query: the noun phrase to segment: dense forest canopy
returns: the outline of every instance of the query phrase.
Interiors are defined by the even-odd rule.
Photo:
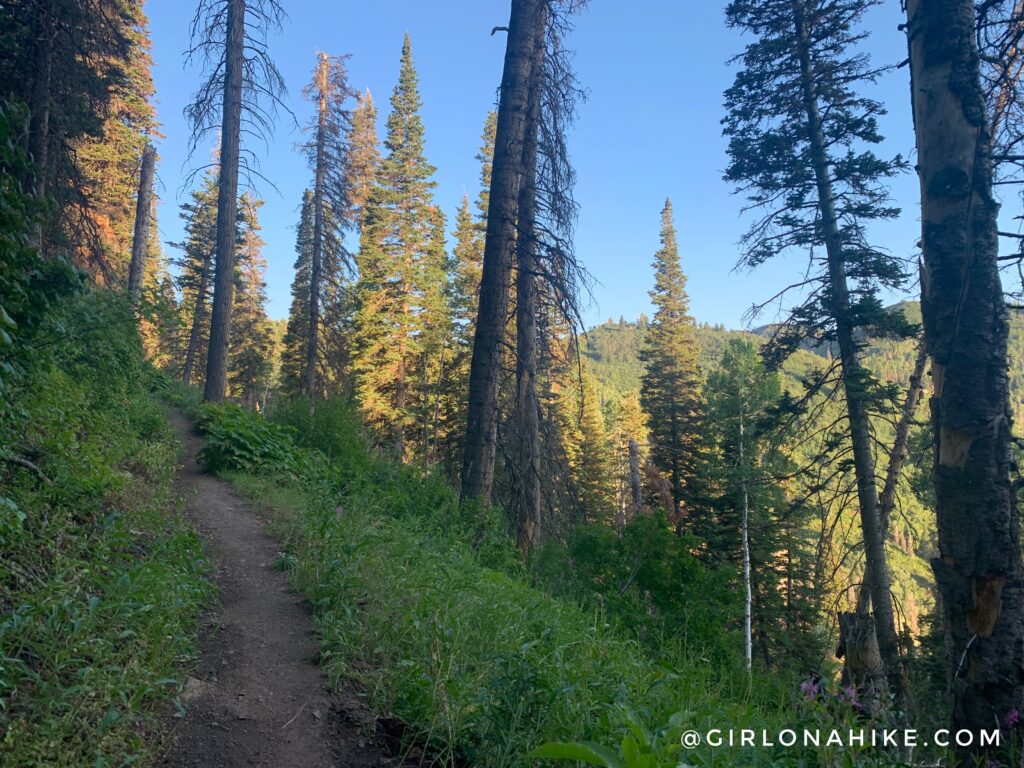
[[[589,0],[515,0],[454,11],[380,3],[328,33],[314,2],[198,0],[187,8],[135,0],[12,0],[0,9],[0,369],[0,760],[20,765],[119,765],[157,758],[158,709],[172,699],[189,730],[188,705],[215,681],[177,682],[207,662],[197,623],[231,554],[202,552],[206,503],[238,492],[272,513],[280,568],[312,604],[330,685],[358,692],[371,719],[393,717],[425,763],[509,766],[564,759],[609,766],[704,764],[1015,765],[1024,741],[1024,587],[1017,502],[1024,395],[1019,75],[1024,8],[1009,0],[908,0],[900,10],[874,0],[733,0],[724,4],[664,4],[647,40],[649,11]],[[717,754],[709,728],[930,732],[931,743],[771,744]],[[175,434],[191,421],[203,436],[196,458],[210,476],[179,467]],[[607,70],[608,36],[628,40],[618,74]],[[679,107],[692,87],[695,106],[713,88],[715,108]],[[610,216],[598,191],[609,187],[620,205]],[[622,73],[643,81],[624,92]]]

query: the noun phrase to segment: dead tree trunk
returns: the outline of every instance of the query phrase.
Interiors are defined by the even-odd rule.
[[[461,477],[461,497],[464,501],[475,499],[485,506],[490,503],[494,474],[498,409],[498,392],[508,310],[511,268],[515,242],[521,159],[526,128],[527,106],[535,25],[546,0],[512,0],[511,13],[500,93],[478,311],[470,370],[465,447]]]
[[[536,280],[538,273],[536,219],[537,210],[536,189],[538,137],[544,50],[544,16],[542,12],[536,23],[533,48],[526,125],[522,156],[522,172],[518,200],[518,236],[516,246],[517,269],[516,292],[516,361],[517,417],[519,432],[519,465],[521,481],[521,508],[517,519],[518,544],[523,553],[528,552],[539,542],[541,517],[541,484],[539,406],[536,388],[537,360],[537,291]]]
[[[912,95],[922,204],[922,309],[926,346],[932,360],[933,394],[930,402],[935,444],[934,473],[939,554],[932,562],[944,612],[953,702],[952,728],[976,732],[1005,724],[1008,713],[1024,708],[1024,605],[1018,516],[1010,474],[1011,418],[1008,400],[1007,351],[1008,321],[998,269],[997,204],[992,193],[991,133],[987,124],[976,49],[974,7],[971,0],[907,0]],[[976,748],[961,756],[970,763],[980,750]]]
[[[199,284],[197,288],[195,304],[187,347],[182,376],[182,382],[188,385],[192,383],[193,373],[203,326],[206,320],[206,299],[209,288],[209,279],[212,268],[212,252],[208,252],[203,261]]]
[[[138,189],[131,258],[128,279],[128,290],[132,301],[137,302],[141,293],[149,242],[149,227],[152,215],[153,182],[155,166],[155,148],[148,142],[142,156],[140,180]]]
[[[224,60],[224,79],[216,234],[216,256],[214,290],[204,400],[218,403],[226,397],[228,354],[234,286],[234,271],[238,198],[238,183],[244,59],[246,0],[227,0],[225,55]]]
[[[314,175],[313,210],[313,235],[310,276],[309,323],[305,366],[303,374],[302,389],[312,404],[316,396],[319,337],[323,244],[324,214],[325,153],[328,103],[328,56],[320,52],[316,81],[318,96],[318,117],[316,141],[316,157]]]
[[[854,336],[854,319],[851,310],[842,239],[837,218],[825,136],[823,131],[815,83],[815,73],[810,51],[811,47],[801,2],[794,2],[793,8],[798,44],[804,107],[808,121],[811,161],[814,169],[820,214],[819,225],[825,242],[831,303],[830,311],[835,322],[850,431],[867,568],[870,578],[878,646],[890,687],[900,708],[906,711],[907,702],[890,590],[890,582],[880,518],[865,385],[868,375],[860,360],[860,351]]]
[[[895,506],[898,484],[902,469],[908,453],[910,431],[914,420],[914,416],[923,393],[923,376],[927,358],[927,350],[922,342],[919,347],[904,403],[896,429],[892,447],[889,457],[884,485],[879,500],[879,516],[883,537],[887,536],[892,512]],[[869,581],[866,573],[859,592],[856,610],[858,614],[867,613],[870,603],[870,594]]]

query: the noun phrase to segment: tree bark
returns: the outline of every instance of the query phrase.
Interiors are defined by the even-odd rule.
[[[922,203],[922,309],[926,345],[932,361],[933,393],[930,402],[935,444],[933,468],[939,552],[932,565],[941,597],[951,666],[952,728],[974,731],[1005,725],[1008,714],[1024,707],[1024,605],[1018,517],[1010,475],[1011,431],[1007,366],[1008,318],[998,271],[997,204],[992,193],[991,133],[987,124],[974,33],[974,8],[971,0],[907,0],[912,96]],[[980,750],[976,748],[961,756],[970,763]]]
[[[923,393],[923,375],[927,360],[927,350],[923,342],[919,346],[914,368],[911,374],[905,400],[896,429],[887,467],[886,477],[879,500],[879,516],[883,537],[887,537],[892,510],[895,506],[897,488],[903,465],[907,457],[910,432],[914,420],[914,416]],[[870,590],[868,577],[866,573],[858,597],[856,612],[861,615],[867,612],[870,604]]]
[[[316,396],[319,335],[324,212],[325,151],[327,120],[328,56],[324,53],[320,53],[316,80],[318,92],[318,122],[316,142],[316,162],[314,174],[313,215],[313,235],[310,278],[309,323],[306,358],[302,386],[303,393],[310,399],[311,407]]]
[[[226,397],[228,354],[234,286],[234,271],[238,198],[238,183],[244,56],[246,0],[227,0],[227,38],[225,42],[223,110],[222,117],[216,236],[216,259],[213,304],[204,396],[204,401],[220,402]]]
[[[517,269],[516,292],[516,365],[517,411],[520,445],[519,465],[521,476],[521,506],[517,521],[518,545],[524,553],[528,552],[540,541],[541,501],[539,407],[536,388],[537,360],[537,311],[536,278],[538,273],[536,225],[536,188],[538,127],[540,110],[544,49],[544,12],[535,25],[527,114],[522,156],[522,172],[518,198],[518,236],[516,246]]]
[[[147,143],[142,156],[140,179],[138,190],[131,257],[128,280],[128,289],[131,299],[136,303],[141,293],[148,250],[150,223],[152,215],[153,182],[155,166],[155,149],[151,143]]]
[[[479,302],[470,371],[466,434],[461,480],[462,501],[477,500],[485,506],[490,503],[494,474],[498,409],[498,392],[508,310],[511,267],[514,249],[522,153],[525,134],[529,84],[535,25],[546,0],[512,0],[508,37],[500,93]]]
[[[212,267],[212,251],[205,256],[196,295],[196,299],[187,347],[182,376],[182,382],[188,385],[192,383],[193,373],[196,358],[203,324],[206,318],[205,306],[209,283],[209,278]]]
[[[881,526],[868,412],[864,388],[868,374],[861,363],[859,347],[855,339],[841,235],[837,218],[826,142],[819,111],[814,68],[810,53],[810,42],[801,0],[793,0],[794,23],[798,41],[804,106],[808,121],[811,161],[814,169],[820,214],[819,224],[825,244],[831,297],[831,313],[835,321],[851,440],[865,551],[866,567],[869,572],[878,646],[890,688],[899,707],[906,713],[908,705],[890,590],[890,580],[884,545],[884,534]]]

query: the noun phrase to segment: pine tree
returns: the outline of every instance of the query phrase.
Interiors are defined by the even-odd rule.
[[[443,218],[432,199],[434,169],[424,157],[423,134],[417,76],[408,35],[403,44],[400,75],[393,93],[384,146],[388,154],[382,161],[364,209],[358,258],[359,271],[353,367],[356,377],[356,391],[363,414],[380,439],[391,444],[394,455],[405,460],[426,452],[422,419],[436,384],[437,336],[448,323],[448,313],[438,305],[444,294],[444,282],[428,284],[426,279],[444,275]]]
[[[291,302],[283,344],[280,373],[280,384],[285,394],[294,397],[302,393],[302,378],[308,343],[311,249],[313,235],[312,212],[312,192],[307,189],[303,194],[299,223],[297,228],[295,272],[291,288]]]
[[[490,504],[495,472],[500,377],[508,318],[509,290],[518,207],[518,185],[522,172],[522,153],[536,28],[541,22],[546,4],[540,0],[513,0],[512,4],[499,103],[485,246],[478,315],[471,366],[465,447],[461,474],[460,495],[463,500],[476,500],[485,506]]]
[[[56,247],[69,251],[73,259],[97,281],[112,284],[124,283],[134,216],[134,192],[137,166],[147,135],[153,127],[153,111],[147,100],[152,93],[144,16],[138,0],[99,4],[88,0],[14,0],[0,4],[0,80],[9,94],[30,107],[29,129],[18,136],[23,148],[32,155],[32,166],[20,173],[23,188],[32,190],[39,199],[50,198],[55,202],[38,222],[32,239],[42,255],[50,255]]]
[[[734,0],[726,10],[729,24],[757,35],[744,51],[734,85],[727,91],[728,115],[724,121],[731,159],[725,177],[745,191],[753,204],[766,210],[745,238],[744,263],[752,267],[791,250],[818,249],[813,276],[802,275],[800,286],[814,285],[777,336],[773,346],[783,358],[807,339],[837,343],[841,380],[818,385],[845,394],[845,412],[854,463],[860,513],[878,643],[890,687],[902,710],[908,706],[889,584],[889,573],[879,512],[870,417],[884,393],[862,362],[862,335],[895,336],[911,331],[900,313],[885,312],[877,295],[880,287],[900,289],[906,274],[899,260],[867,243],[866,222],[896,217],[883,182],[903,169],[902,158],[882,159],[866,148],[881,141],[875,116],[883,111],[881,105],[856,93],[857,84],[875,78],[865,54],[852,50],[865,36],[855,29],[872,0]]]
[[[613,469],[616,485],[616,505],[618,512],[617,524],[620,528],[642,513],[642,497],[640,487],[640,469],[645,463],[648,453],[648,435],[647,420],[641,406],[639,392],[634,391],[621,396],[611,432],[613,451]]]
[[[380,149],[376,126],[377,112],[370,90],[368,89],[357,97],[357,104],[351,115],[351,127],[346,164],[348,179],[347,183],[350,209],[353,225],[361,227],[365,208],[375,181],[380,161]]]
[[[592,374],[584,368],[579,392],[580,396],[579,423],[579,443],[574,447],[577,482],[586,521],[611,526],[614,521],[615,499],[614,473],[600,401]]]
[[[657,466],[669,476],[675,509],[665,511],[677,519],[687,514],[694,502],[699,464],[698,429],[699,376],[697,367],[698,349],[695,322],[690,315],[685,276],[681,268],[671,203],[667,199],[661,214],[661,247],[654,256],[655,284],[649,295],[656,308],[640,355],[645,368],[642,379],[641,404],[648,417],[652,459]]]
[[[325,363],[325,351],[345,346],[337,337],[341,328],[325,321],[323,306],[339,302],[338,295],[344,290],[350,263],[344,244],[344,235],[349,226],[349,183],[352,179],[346,164],[349,151],[350,114],[345,105],[351,95],[343,57],[330,57],[321,51],[313,77],[303,94],[317,107],[316,115],[309,129],[311,136],[302,147],[313,172],[312,215],[313,219],[309,281],[307,340],[301,390],[312,401],[324,393],[324,382],[319,374]],[[338,380],[342,372],[334,370],[328,374],[331,379]]]
[[[209,333],[209,321],[212,293],[212,282],[215,246],[217,183],[215,172],[210,172],[205,178],[201,187],[192,192],[192,201],[181,206],[181,217],[186,221],[184,242],[170,245],[183,251],[183,256],[175,262],[179,269],[177,287],[181,294],[181,308],[185,315],[186,335],[184,359],[182,365],[182,381],[187,385],[205,378],[205,364]]]
[[[228,372],[229,394],[249,407],[257,407],[269,389],[269,380],[272,367],[272,331],[265,311],[266,287],[263,276],[267,264],[261,250],[265,244],[259,233],[258,211],[263,202],[244,192],[239,201],[239,216],[240,230],[235,265],[235,306]]]

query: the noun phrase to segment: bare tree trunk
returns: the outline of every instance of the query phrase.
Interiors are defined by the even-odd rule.
[[[892,511],[895,506],[897,488],[903,465],[907,456],[910,431],[913,424],[915,413],[923,393],[923,375],[927,360],[927,351],[923,341],[919,346],[914,368],[910,377],[908,389],[899,421],[897,425],[887,467],[885,482],[879,500],[879,516],[884,538],[887,534]],[[859,592],[856,610],[858,614],[867,613],[870,603],[870,593],[869,580],[866,573]]]
[[[941,596],[951,663],[952,728],[976,732],[1006,723],[1007,714],[1024,709],[1024,592],[1015,491],[1010,479],[1011,431],[1007,368],[1008,319],[998,269],[997,204],[992,194],[991,135],[987,126],[975,39],[974,5],[970,0],[907,0],[912,93],[922,205],[922,311],[927,349],[932,361],[933,395],[930,402],[935,444],[934,469],[939,556],[931,562]],[[972,754],[960,755],[968,763],[981,751],[976,746]]]
[[[151,143],[147,143],[142,156],[140,180],[138,189],[131,258],[128,279],[128,289],[131,299],[137,302],[141,293],[149,244],[149,227],[152,215],[153,182],[155,166],[155,149]]]
[[[522,156],[522,172],[518,200],[518,235],[516,247],[517,267],[516,296],[516,374],[522,504],[517,525],[519,547],[525,554],[539,542],[541,518],[541,500],[539,410],[536,387],[537,361],[537,309],[536,280],[537,274],[536,197],[537,151],[544,50],[544,12],[537,21],[533,49],[526,126]]]
[[[204,401],[219,402],[226,397],[228,353],[234,286],[234,271],[238,198],[238,184],[244,55],[246,0],[227,0],[227,34],[224,62],[224,84],[216,233],[216,264]]]
[[[182,381],[186,384],[192,384],[194,366],[198,351],[199,342],[203,324],[206,318],[206,298],[209,287],[209,278],[212,267],[212,251],[204,257],[199,284],[197,290],[196,299],[187,347],[182,376]]]
[[[749,501],[748,482],[745,461],[745,429],[742,392],[740,402],[739,443],[739,457],[741,477],[741,486],[743,502],[742,523],[743,577],[745,593],[744,628],[744,651],[747,670],[750,671],[752,667],[752,601],[751,562],[749,532]]]
[[[325,151],[327,120],[328,60],[326,53],[320,53],[316,79],[318,94],[318,122],[316,142],[316,161],[313,198],[313,238],[311,258],[309,311],[309,325],[305,366],[303,374],[302,390],[310,400],[311,408],[316,396],[319,334],[324,211]]]
[[[819,111],[809,39],[801,2],[793,2],[794,21],[798,39],[804,105],[808,120],[810,148],[819,202],[821,231],[825,242],[831,299],[831,312],[835,321],[851,437],[867,569],[870,573],[871,590],[878,646],[890,688],[900,709],[907,712],[908,704],[890,590],[890,581],[879,511],[868,411],[865,399],[864,382],[868,375],[863,367],[854,333],[841,235],[836,214],[826,143]]]
[[[512,0],[511,12],[500,94],[478,312],[470,371],[466,434],[461,480],[461,499],[478,500],[485,506],[490,503],[495,461],[499,378],[505,339],[512,259],[515,245],[516,224],[523,144],[525,135],[534,29],[546,0]]]

